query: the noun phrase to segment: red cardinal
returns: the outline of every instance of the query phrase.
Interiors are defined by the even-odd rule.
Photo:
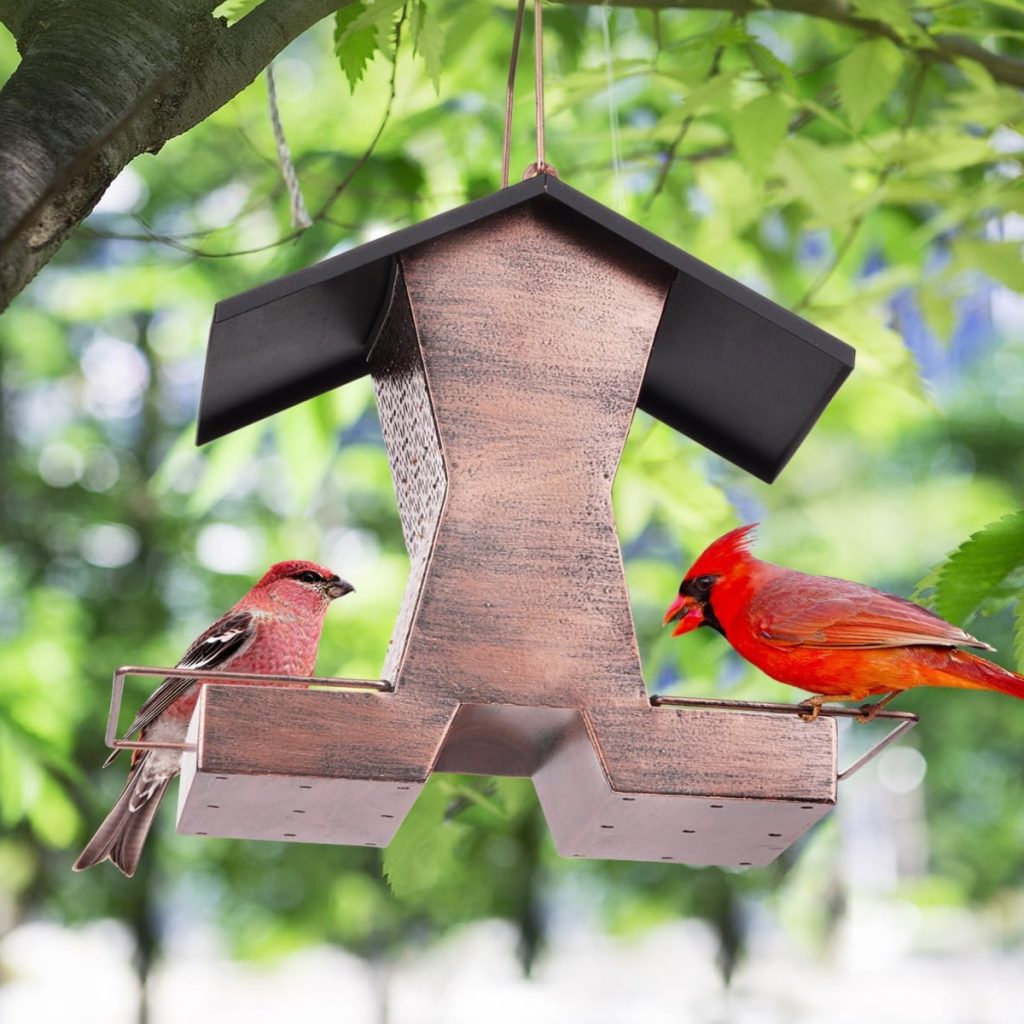
[[[295,560],[274,564],[256,585],[230,610],[195,640],[176,667],[261,674],[308,676],[313,672],[324,616],[332,600],[354,591],[352,585],[316,563]],[[126,787],[108,816],[73,865],[77,872],[109,859],[128,877],[134,874],[156,810],[169,782],[180,770],[179,750],[134,750]],[[167,678],[142,706],[127,735],[139,730],[141,739],[159,742],[183,742],[199,693],[198,680],[182,675]],[[117,750],[107,760],[105,767],[117,756]]]
[[[739,654],[774,679],[813,692],[811,718],[816,717],[824,701],[860,701],[870,695],[888,694],[883,700],[866,708],[861,720],[868,720],[900,692],[921,685],[993,690],[1024,698],[1024,678],[958,647],[993,648],[910,601],[853,582],[801,573],[755,559],[748,550],[756,523],[733,530],[711,544],[685,575],[677,598],[664,617],[664,623],[679,621],[672,635],[681,635],[705,624],[721,632]]]

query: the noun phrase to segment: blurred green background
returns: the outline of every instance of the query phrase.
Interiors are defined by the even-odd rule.
[[[72,876],[69,864],[121,788],[122,767],[99,772],[111,670],[120,663],[167,665],[276,558],[323,560],[359,588],[328,615],[318,672],[355,678],[378,676],[408,567],[370,385],[365,379],[196,451],[192,439],[207,327],[215,301],[496,189],[512,8],[469,0],[379,4],[364,75],[350,92],[360,61],[342,31],[340,67],[330,20],[296,41],[273,64],[281,117],[313,226],[296,233],[275,152],[263,77],[201,126],[130,165],[53,262],[0,319],[0,996],[19,976],[4,960],[4,937],[35,920],[71,927],[116,918],[125,961],[144,981],[187,924],[216,934],[217,953],[266,963],[323,943],[353,953],[378,971],[473,921],[505,920],[527,972],[554,955],[567,906],[591,934],[641,939],[684,918],[706,922],[705,961],[727,981],[768,928],[813,964],[833,957],[859,899],[910,909],[921,935],[954,920],[976,949],[1019,950],[1024,934],[1024,707],[1001,695],[918,690],[895,705],[921,713],[918,731],[845,793],[852,811],[834,815],[770,869],[745,873],[650,864],[562,862],[553,852],[529,782],[435,779],[390,852],[175,837],[170,806],[161,813],[137,878],[127,882],[109,866]],[[970,534],[1024,506],[1024,366],[1020,94],[968,59],[949,64],[838,25],[778,13],[652,12],[550,5],[547,10],[548,156],[566,181],[852,343],[859,365],[779,481],[769,488],[638,413],[615,485],[616,512],[645,670],[651,691],[777,700],[798,696],[742,664],[710,629],[674,642],[658,626],[684,567],[712,539],[739,522],[761,520],[760,555],[801,570],[845,576],[908,596]],[[1019,54],[1024,7],[1008,2],[915,4],[915,16]],[[1015,576],[1010,572],[970,627],[1012,667]],[[521,67],[512,180],[532,157],[529,49]],[[0,29],[0,77],[17,65],[13,43]],[[849,751],[868,741],[847,729]]]

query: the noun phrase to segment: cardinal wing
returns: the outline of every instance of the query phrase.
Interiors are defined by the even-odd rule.
[[[833,648],[870,649],[919,645],[944,646],[967,646],[992,650],[990,646],[913,602],[849,581],[794,573],[763,588],[750,604],[752,622],[763,639],[784,646],[825,649]]]
[[[229,613],[216,622],[195,640],[175,667],[212,670],[225,667],[227,662],[247,648],[255,636],[255,621],[252,613],[239,611]],[[197,680],[192,676],[172,676],[167,678],[144,703],[125,734],[126,739],[149,725],[186,692]],[[117,755],[116,749],[107,760],[108,765]]]

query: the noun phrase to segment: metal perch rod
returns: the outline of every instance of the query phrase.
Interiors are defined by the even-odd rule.
[[[711,709],[798,715],[806,714],[807,705],[748,701],[733,701],[709,698],[666,696],[653,696],[650,701],[653,707],[701,707]],[[843,781],[851,777],[900,737],[908,732],[918,724],[920,718],[912,712],[882,711],[873,718],[892,720],[900,723],[845,770],[837,774],[837,781]],[[860,708],[834,707],[821,707],[820,717],[843,718],[855,718],[864,714]]]
[[[117,727],[120,714],[125,680],[128,676],[182,677],[207,681],[228,680],[237,682],[286,685],[292,687],[311,686],[348,691],[361,690],[372,692],[392,692],[391,683],[384,681],[350,680],[332,677],[308,677],[244,673],[197,669],[132,666],[121,666],[113,674],[111,702],[105,737],[105,745],[111,749],[139,749],[143,750],[160,749],[192,750],[191,745],[184,743],[117,740]]]

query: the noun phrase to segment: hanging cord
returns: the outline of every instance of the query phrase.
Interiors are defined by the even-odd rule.
[[[536,174],[544,173],[547,169],[545,157],[545,134],[543,43],[542,0],[534,0],[535,70],[535,99],[537,156],[536,167]]]
[[[545,119],[544,104],[542,0],[534,0],[535,72],[534,78],[537,158],[535,163],[529,165],[523,175],[524,179],[547,173],[557,177],[557,171],[545,161]],[[514,89],[525,9],[525,0],[518,0],[507,84],[501,179],[503,188],[508,187],[514,98]]]
[[[297,173],[288,148],[284,134],[277,102],[275,83],[271,63],[266,69],[269,111],[280,166],[284,182],[290,198],[291,217],[293,228],[304,229],[311,227],[313,223],[305,206]]]
[[[516,13],[509,68],[506,98],[501,177],[501,188],[507,187],[509,183],[509,174],[514,97],[514,90],[524,16],[525,0],[519,0]]]

